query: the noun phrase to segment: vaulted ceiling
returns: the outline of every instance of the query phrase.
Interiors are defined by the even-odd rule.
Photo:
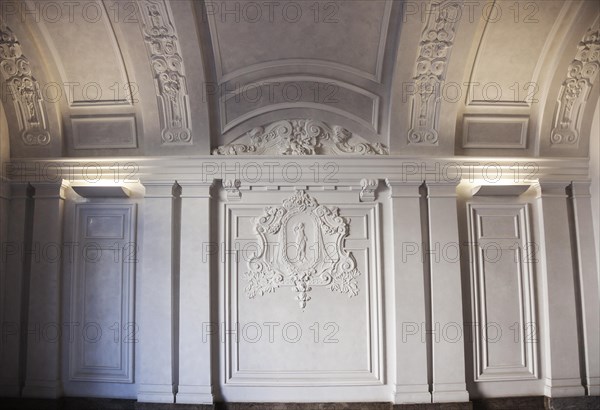
[[[600,13],[597,1],[471,1],[451,0],[411,1],[390,0],[296,1],[217,1],[160,0],[10,1],[1,2],[0,73],[2,77],[2,105],[12,157],[203,155],[207,154],[271,152],[263,145],[273,133],[292,134],[302,127],[307,136],[326,135],[357,153],[442,156],[462,155],[505,156],[587,157],[592,126],[599,99],[600,43]]]

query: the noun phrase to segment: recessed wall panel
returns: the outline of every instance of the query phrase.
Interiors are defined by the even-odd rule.
[[[72,323],[77,324],[76,335],[70,345],[69,375],[71,381],[111,382],[128,383],[133,382],[133,349],[135,341],[135,327],[133,313],[134,299],[135,237],[134,233],[135,219],[135,204],[78,204],[76,208],[75,242],[76,249],[72,275],[71,298],[71,315]]]
[[[273,228],[266,236],[285,233],[287,240],[263,242],[259,233],[267,215],[277,213],[274,209],[282,205],[275,203],[261,205],[226,204],[224,212],[227,230],[225,247],[230,250],[225,254],[224,311],[225,319],[220,331],[220,344],[225,352],[223,358],[225,386],[246,386],[260,384],[264,386],[312,386],[383,385],[382,353],[380,346],[382,335],[378,306],[380,302],[380,272],[377,268],[378,245],[373,227],[378,224],[378,211],[375,205],[340,205],[339,213],[349,226],[347,239],[341,242],[341,249],[331,242],[320,243],[321,238],[332,234],[321,220],[318,211],[311,215],[300,212]],[[293,259],[299,257],[297,245],[302,242],[303,234],[306,238],[306,259],[336,260],[340,252],[350,255],[358,273],[355,278],[356,293],[328,286],[328,281],[309,280],[308,298],[303,306],[299,297],[302,280],[287,282],[291,276],[304,274],[316,276],[331,274],[317,268],[313,271],[301,269],[302,263],[295,268]],[[259,263],[253,257],[265,250],[265,246],[269,248],[263,260],[266,271],[272,269],[286,278],[284,285],[254,266]],[[261,291],[251,294],[252,270],[260,272],[254,278],[259,278]],[[287,270],[277,263],[287,257],[292,261]],[[272,281],[274,287],[264,286],[266,281]]]
[[[512,380],[537,379],[537,325],[534,301],[532,268],[535,255],[531,252],[533,245],[530,241],[528,208],[526,204],[504,203],[481,203],[473,202],[468,205],[469,212],[471,259],[471,275],[474,368],[475,381]]]

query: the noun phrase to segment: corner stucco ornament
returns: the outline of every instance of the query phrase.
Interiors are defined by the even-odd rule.
[[[178,37],[170,9],[169,3],[164,0],[138,0],[141,19],[140,22],[154,76],[156,92],[159,104],[161,127],[161,140],[163,145],[173,145],[192,144],[191,117],[187,87],[187,81]]]
[[[248,261],[248,271],[243,274],[248,282],[245,291],[250,299],[273,292],[280,287],[291,287],[297,294],[296,299],[303,310],[311,298],[308,293],[315,286],[323,286],[350,297],[358,295],[359,290],[356,278],[360,275],[353,255],[345,250],[343,246],[344,239],[348,234],[348,221],[339,215],[339,209],[320,205],[304,191],[300,190],[283,202],[283,206],[266,208],[264,215],[258,218],[255,228],[261,243],[260,251]]]
[[[33,76],[29,61],[23,53],[20,43],[10,28],[3,23],[0,18],[0,74],[6,83],[7,89],[12,99],[19,124],[23,144],[29,146],[44,146],[49,144],[51,140],[47,119],[47,113],[38,82]]]
[[[552,146],[566,147],[579,144],[581,124],[586,104],[600,68],[600,31],[590,28],[584,37],[578,45],[576,57],[568,67],[567,77],[563,82],[559,95],[550,141]]]
[[[238,138],[240,143],[235,142],[218,147],[213,151],[213,155],[344,155],[348,154],[355,155],[389,155],[388,147],[380,143],[369,144],[363,138],[356,136],[341,126],[330,126],[320,121],[308,119],[279,120],[265,127],[257,127]]]
[[[445,82],[449,60],[462,10],[463,0],[432,0],[429,6],[431,11],[428,15],[419,46],[419,55],[417,59],[413,77],[415,90],[411,103],[411,125],[408,135],[408,144],[434,145],[438,144],[438,122],[442,99],[440,94],[444,80]]]

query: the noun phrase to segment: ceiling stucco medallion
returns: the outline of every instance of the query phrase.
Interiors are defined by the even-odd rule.
[[[218,147],[213,151],[213,155],[349,155],[389,155],[388,147],[380,143],[370,143],[339,126],[330,126],[320,121],[309,119],[280,120],[265,127],[257,127],[248,132],[238,139],[240,141]]]
[[[356,262],[352,254],[344,249],[344,240],[348,233],[349,224],[347,219],[340,216],[338,208],[319,205],[316,200],[300,189],[292,196],[284,201],[282,206],[265,208],[265,215],[258,218],[255,229],[260,241],[260,251],[248,260],[248,271],[243,274],[248,283],[245,289],[247,296],[252,299],[267,293],[272,293],[281,287],[291,287],[297,294],[296,299],[303,310],[310,299],[309,293],[314,286],[326,287],[333,291],[348,295],[350,297],[358,295],[359,290],[357,278],[360,274],[356,266]]]

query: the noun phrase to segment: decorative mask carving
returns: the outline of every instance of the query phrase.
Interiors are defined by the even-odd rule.
[[[374,201],[375,199],[375,193],[379,184],[379,180],[375,179],[365,179],[360,180],[361,186],[361,190],[359,196],[361,202]]]
[[[227,200],[231,201],[241,200],[241,190],[240,192],[241,181],[238,179],[224,179],[222,183],[227,195]]]

